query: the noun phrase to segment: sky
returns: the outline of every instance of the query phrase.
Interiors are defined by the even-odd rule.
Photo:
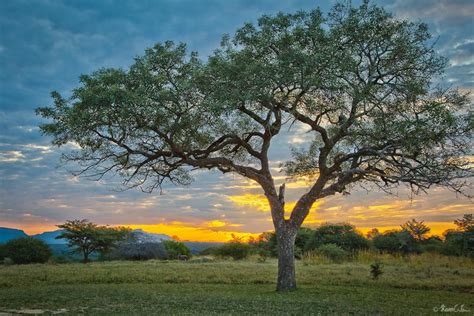
[[[335,1],[275,0],[195,1],[185,0],[130,1],[92,0],[73,1],[47,0],[1,0],[0,5],[0,226],[23,229],[30,234],[53,230],[66,220],[86,218],[99,224],[124,225],[176,236],[183,240],[210,241],[226,241],[233,235],[254,236],[272,229],[271,217],[261,191],[256,184],[236,175],[223,175],[215,171],[197,172],[193,185],[186,187],[165,186],[163,192],[148,194],[135,190],[117,192],[110,181],[95,182],[72,176],[59,161],[60,153],[68,147],[59,149],[50,145],[50,139],[41,135],[38,125],[45,122],[33,112],[35,108],[52,104],[50,92],[55,90],[66,96],[78,85],[78,77],[104,67],[127,68],[147,48],[167,40],[186,43],[190,50],[196,51],[204,58],[218,47],[223,33],[231,34],[246,22],[255,22],[261,15],[312,9],[318,6],[326,12]],[[440,188],[430,189],[429,194],[411,197],[406,189],[402,188],[392,195],[358,189],[348,196],[335,196],[317,202],[305,222],[305,226],[314,226],[326,222],[350,222],[365,232],[375,226],[382,230],[395,228],[411,218],[425,221],[436,235],[453,226],[452,222],[466,213],[473,213],[473,202]],[[382,6],[399,18],[426,22],[437,41],[436,49],[451,60],[442,82],[467,91],[474,90],[474,2],[451,0],[407,0],[385,1],[371,2]],[[284,134],[270,151],[277,184],[285,180],[284,175],[278,173],[278,164],[289,157],[290,147],[307,144],[307,136],[297,127],[294,132]],[[307,183],[302,180],[287,184],[287,198],[289,207],[305,190]]]

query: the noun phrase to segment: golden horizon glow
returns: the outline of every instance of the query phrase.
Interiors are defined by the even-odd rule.
[[[457,201],[450,204],[434,208],[427,205],[427,201],[421,199],[382,201],[375,199],[371,205],[356,204],[351,205],[341,198],[329,198],[315,202],[302,226],[314,228],[324,223],[335,223],[346,222],[354,225],[361,232],[365,234],[373,228],[377,228],[381,233],[388,230],[399,229],[401,224],[413,218],[424,221],[431,229],[429,235],[436,235],[441,236],[446,230],[456,228],[452,221],[429,220],[428,215],[440,212],[446,215],[451,214],[468,213],[469,205],[461,201]],[[257,237],[265,231],[273,230],[268,201],[263,194],[244,193],[239,195],[228,195],[227,199],[245,215],[236,222],[235,218],[231,221],[224,217],[200,221],[185,222],[179,221],[165,221],[154,224],[140,224],[132,223],[112,226],[125,226],[134,229],[139,228],[151,233],[165,234],[173,237],[177,236],[181,241],[224,242],[231,240],[233,235],[246,241],[250,237]],[[21,229],[30,235],[59,229],[52,223],[18,222],[0,221],[0,226]],[[251,214],[260,218],[260,226],[249,226],[252,220],[247,218]],[[285,205],[286,218],[297,202],[289,200]],[[26,218],[35,218],[31,215]],[[263,219],[261,213],[265,213]],[[220,209],[224,206],[219,204]]]
[[[123,225],[129,227],[132,229],[142,229],[147,232],[152,233],[166,234],[166,235],[178,237],[180,241],[210,242],[224,242],[232,240],[234,236],[246,240],[250,237],[257,237],[262,233],[256,233],[232,231],[215,230],[212,223],[219,222],[221,221],[211,221],[210,226],[202,225],[198,225],[194,226],[190,224],[178,222],[174,222],[166,224],[138,225]],[[231,224],[226,226],[234,227]]]
[[[112,225],[115,226],[124,226],[133,229],[141,229],[150,233],[165,234],[171,237],[177,237],[182,241],[209,242],[226,242],[233,239],[233,235],[246,241],[250,237],[256,238],[265,231],[257,233],[229,230],[219,230],[219,228],[232,227],[239,227],[243,225],[227,223],[219,220],[214,220],[197,224],[176,222],[153,224],[134,224]],[[24,226],[11,223],[4,223],[0,221],[0,226],[3,227],[21,229],[29,235],[32,235],[59,229],[54,225],[36,226],[32,225]],[[445,231],[451,229],[457,228],[452,222],[441,222],[425,221],[426,225],[432,229],[427,236],[436,235],[442,237]],[[365,235],[375,227],[382,233],[392,230],[400,229],[400,225],[362,226],[355,226],[358,231]],[[327,221],[312,219],[303,223],[304,227],[316,228]]]

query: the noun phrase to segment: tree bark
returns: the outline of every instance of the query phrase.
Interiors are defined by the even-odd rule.
[[[281,292],[288,291],[296,290],[295,261],[294,252],[297,229],[291,226],[287,222],[283,225],[277,230],[278,256],[278,268],[277,291]]]

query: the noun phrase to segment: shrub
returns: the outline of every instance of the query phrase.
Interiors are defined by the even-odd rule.
[[[421,242],[420,248],[422,252],[438,253],[442,253],[443,249],[443,242],[439,237],[435,236],[431,236]]]
[[[377,280],[380,275],[383,274],[383,265],[379,262],[375,262],[370,265],[370,273],[372,277],[373,280]]]
[[[191,256],[190,249],[183,243],[175,241],[169,240],[165,240],[167,241],[162,241],[167,253],[168,259],[177,259],[181,255],[185,255],[189,257]]]
[[[0,245],[0,261],[1,263],[6,256],[7,256],[6,251],[5,245],[1,244]]]
[[[6,266],[13,265],[14,263],[12,259],[7,257],[4,257],[2,263]]]
[[[303,253],[308,242],[313,234],[313,230],[309,228],[303,227],[298,230],[297,235],[295,241],[295,252]]]
[[[355,252],[361,250],[369,249],[369,241],[361,234],[356,231],[354,226],[349,224],[325,224],[314,230],[304,227],[299,229],[295,241],[295,257],[299,259],[303,258],[305,252],[315,250],[325,244],[334,244],[349,252]],[[276,257],[278,253],[277,240],[275,232],[266,232],[259,236],[258,240],[251,245],[256,249],[255,253],[259,253],[261,249],[265,249],[272,256]]]
[[[347,251],[354,252],[369,248],[369,243],[367,239],[356,231],[354,226],[349,224],[325,224],[316,229],[312,234],[305,246],[305,250],[312,250],[317,249],[321,246],[327,244],[334,244]]]
[[[449,255],[474,257],[474,230],[465,232],[459,231],[449,231],[445,233],[445,240],[443,250],[443,254]]]
[[[374,247],[381,252],[408,254],[409,253],[420,253],[420,248],[416,241],[411,234],[407,231],[391,231],[374,237],[373,242]]]
[[[258,255],[258,262],[264,263],[271,255],[271,252],[266,249],[262,248],[257,251]]]
[[[144,243],[133,243],[130,242],[126,243],[121,243],[114,249],[109,253],[103,256],[102,259],[107,260],[142,260],[159,259],[163,260],[168,259],[168,255],[165,246],[161,243],[154,243],[150,242]]]
[[[54,256],[50,258],[49,262],[55,264],[62,264],[71,262],[71,261],[67,256],[63,255],[57,255],[59,256]]]
[[[375,248],[381,252],[395,253],[399,251],[400,245],[400,243],[398,238],[396,234],[391,232],[375,236],[373,239],[373,244]]]
[[[213,251],[216,256],[225,257],[230,257],[234,259],[235,260],[241,260],[247,258],[249,254],[251,249],[249,245],[244,243],[232,242],[223,245],[219,247],[216,247]]]
[[[214,255],[216,251],[217,248],[219,248],[215,246],[213,247],[209,247],[200,251],[199,254],[200,255],[205,256]]]
[[[335,244],[329,243],[330,244],[325,244],[318,247],[317,251],[322,255],[330,259],[335,262],[342,262],[348,256],[348,252],[343,249],[339,246]]]
[[[463,256],[474,257],[474,223],[473,214],[465,214],[462,219],[455,220],[454,222],[457,227],[457,230],[449,230],[444,233],[445,237],[445,242],[444,246],[443,253],[449,255]]]
[[[11,258],[15,264],[43,263],[48,261],[52,254],[51,250],[47,244],[43,240],[36,239],[29,237],[24,237],[11,240],[4,245],[6,257]]]
[[[256,253],[260,253],[260,251],[264,251],[269,256],[276,257],[278,256],[277,241],[275,232],[263,232],[254,243],[248,243],[254,248]]]

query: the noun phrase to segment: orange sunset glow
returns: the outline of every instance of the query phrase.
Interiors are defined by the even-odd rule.
[[[453,220],[472,210],[470,202],[466,199],[460,198],[438,189],[429,195],[421,195],[414,199],[402,198],[396,199],[376,193],[357,192],[347,197],[332,197],[317,201],[313,206],[303,225],[309,227],[315,227],[327,222],[334,223],[347,222],[355,225],[358,230],[365,234],[373,228],[377,228],[382,232],[395,229],[399,229],[401,224],[412,218],[423,220],[431,229],[429,235],[436,235],[441,236],[446,230],[454,228]],[[268,202],[262,193],[249,193],[259,191],[252,183],[241,182],[233,177],[234,187],[239,186],[244,193],[239,195],[211,194],[210,197],[216,196],[220,199],[212,202],[218,216],[213,219],[199,221],[199,211],[188,208],[189,212],[196,214],[191,221],[184,219],[173,221],[163,219],[156,223],[116,222],[104,221],[104,224],[109,224],[113,226],[125,226],[135,229],[140,228],[147,232],[163,234],[176,237],[181,240],[194,241],[225,242],[231,240],[233,235],[245,239],[256,237],[263,232],[273,230]],[[42,223],[35,222],[39,219],[29,215],[23,217],[23,223],[0,221],[0,226],[11,227],[21,227],[27,234],[35,234],[43,232],[57,230],[56,223],[40,218]],[[160,198],[173,200],[180,197],[172,194],[178,189],[172,189],[163,196],[153,196],[152,201],[147,196],[141,202],[137,202],[138,207],[135,212],[139,214],[141,208],[147,208],[154,209],[156,213],[161,213],[167,209],[160,207]],[[121,211],[114,214],[133,214],[133,206],[129,206],[120,201],[106,202],[108,208],[112,205],[130,208],[125,212]],[[288,194],[296,196],[302,191],[302,185],[288,187]],[[297,200],[289,200],[285,205],[286,217],[288,217]],[[253,225],[246,219],[251,216],[257,225]],[[188,201],[181,194],[183,201]],[[450,218],[444,221],[439,218]],[[99,211],[88,214],[97,214]]]

